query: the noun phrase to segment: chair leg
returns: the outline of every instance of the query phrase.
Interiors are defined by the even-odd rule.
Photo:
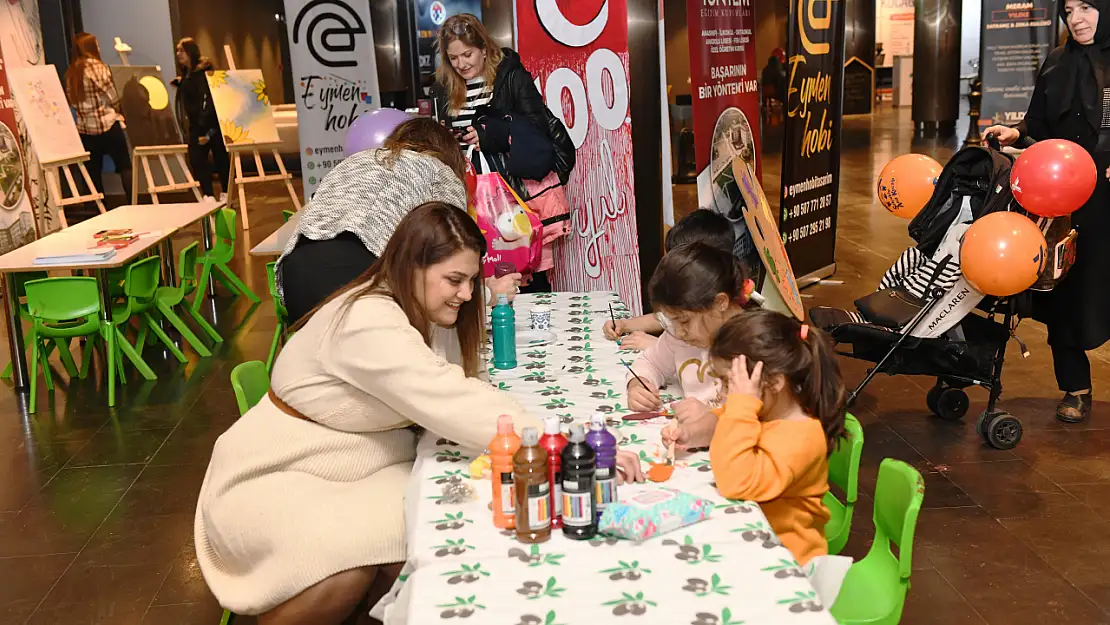
[[[212,267],[211,263],[203,263],[200,277],[191,307],[193,311],[199,313],[200,308],[207,294],[207,287]]]
[[[30,390],[29,411],[32,414],[36,412],[37,394],[37,368],[39,363],[38,352],[38,343],[37,334],[32,337],[31,350]]]
[[[222,343],[224,339],[208,321],[198,312],[190,307],[188,302],[183,301],[181,305],[183,308],[212,340],[218,343]]]
[[[224,288],[231,292],[233,296],[238,296],[242,294],[238,287],[224,275],[218,271],[212,274],[215,279],[224,286]],[[221,265],[215,265],[214,268],[218,270]]]
[[[266,363],[266,371],[268,375],[272,373],[273,364],[276,358],[283,334],[283,328],[281,323],[279,322],[273,336],[269,353]]]
[[[261,301],[259,297],[251,290],[225,265],[221,264],[216,265],[216,269],[225,276],[228,280],[234,284],[237,290],[238,290],[250,300],[256,303]]]
[[[92,360],[92,356],[95,352],[95,343],[99,334],[94,333],[88,336],[83,349],[82,360],[82,365],[79,374],[80,379],[87,379],[87,377]]]
[[[156,380],[157,376],[149,366],[135,350],[133,346],[123,337],[122,332],[115,328],[118,349],[123,352],[135,367],[146,380]]]
[[[146,342],[148,337],[148,328],[140,319],[139,327],[136,333],[136,337],[135,348],[138,354],[142,354],[146,346]]]
[[[0,379],[9,380],[12,376],[12,366],[10,362],[6,367],[0,374]],[[24,342],[23,343],[25,346],[31,344],[29,343],[32,331],[29,328],[23,335]]]
[[[79,376],[79,372],[72,356],[69,345],[69,339],[55,339],[55,344],[58,349],[60,359],[67,373],[71,379]]]
[[[148,312],[143,312],[142,318],[150,329],[162,343],[177,359],[181,363],[188,363],[187,359],[183,353],[174,343]]]
[[[169,321],[200,356],[205,357],[211,356],[211,352],[172,309],[173,308],[159,300],[157,307],[160,313]]]
[[[105,374],[108,387],[109,407],[113,407],[116,403],[115,390],[116,370],[115,372],[117,353],[115,328],[106,325],[101,329],[104,334],[106,357],[107,360]]]
[[[222,617],[221,622],[220,620],[220,625],[232,625],[235,616],[232,612],[225,610]]]
[[[48,393],[52,393],[54,390],[54,385],[52,379],[52,375],[47,354],[46,344],[44,341],[41,346],[37,351],[43,370],[43,375]]]

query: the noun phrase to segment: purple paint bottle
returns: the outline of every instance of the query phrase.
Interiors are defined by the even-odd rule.
[[[595,498],[598,518],[599,520],[606,507],[617,500],[617,476],[616,463],[617,439],[605,426],[605,416],[601,414],[594,414],[590,420],[590,429],[586,437],[586,442],[596,453],[596,475]]]

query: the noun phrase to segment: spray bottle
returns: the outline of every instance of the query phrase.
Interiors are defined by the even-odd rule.
[[[522,543],[539,543],[547,541],[550,537],[551,526],[550,487],[548,472],[548,452],[539,445],[539,434],[537,428],[527,427],[522,430],[522,445],[513,457],[513,471],[515,494],[515,507],[516,537]]]
[[[576,540],[587,540],[596,535],[598,526],[595,502],[595,473],[596,453],[586,442],[585,430],[581,424],[575,424],[571,430],[568,444],[564,448],[562,454],[563,528],[564,536]]]
[[[503,415],[498,418],[497,433],[488,446],[491,463],[491,479],[493,491],[493,520],[496,527],[503,529],[511,529],[515,527],[515,501],[513,485],[513,456],[521,446],[521,440],[515,433],[511,416]]]
[[[544,435],[540,438],[539,445],[548,452],[548,473],[551,502],[552,529],[558,529],[562,527],[562,494],[561,455],[564,448],[567,444],[567,440],[560,430],[560,418],[554,415],[548,415],[544,421]]]
[[[595,474],[596,488],[595,498],[596,502],[596,514],[599,519],[607,506],[616,501],[617,495],[617,478],[616,461],[617,441],[615,436],[606,429],[604,414],[593,414],[590,420],[590,431],[586,435],[586,443],[596,452],[596,470]]]

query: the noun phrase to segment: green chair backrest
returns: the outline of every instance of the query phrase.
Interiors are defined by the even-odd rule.
[[[267,394],[269,387],[269,377],[266,371],[266,366],[264,362],[255,360],[242,363],[236,366],[231,373],[231,380],[241,416],[254,406]]]
[[[127,298],[126,307],[128,315],[147,309],[153,305],[160,279],[161,260],[159,256],[151,256],[131,264],[127,268],[124,284],[124,294]]]
[[[864,441],[863,428],[857,419],[850,414],[845,414],[845,437],[840,441],[838,446],[829,458],[829,481],[834,484],[844,492],[847,503],[855,503],[858,499],[858,475]]]
[[[924,481],[920,473],[907,463],[887,457],[880,465],[874,498],[875,539],[867,558],[878,557],[897,559],[899,576],[907,581],[911,574],[913,540],[918,517],[924,496]],[[898,546],[899,554],[896,558],[890,547],[890,542]]]
[[[297,212],[293,210],[282,210],[283,222],[288,222],[291,217]]]
[[[237,215],[234,209],[225,208],[215,213],[215,231],[216,235],[213,247],[209,254],[212,259],[219,263],[227,263],[231,261],[234,255],[234,247],[237,236],[236,226],[237,222]]]
[[[99,293],[95,279],[91,277],[58,277],[27,281],[24,285],[29,313],[35,320],[52,321],[64,321],[80,319],[98,314],[101,308]]]
[[[276,262],[271,262],[266,264],[267,275],[269,292],[273,301],[275,308],[275,312],[280,322],[285,324],[288,316],[286,307],[282,304],[282,299],[276,285]]]
[[[195,241],[182,249],[179,255],[179,260],[177,269],[178,273],[178,286],[182,291],[183,296],[191,294],[195,290],[197,281],[196,272],[199,243]]]

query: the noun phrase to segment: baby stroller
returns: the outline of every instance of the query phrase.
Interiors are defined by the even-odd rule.
[[[909,232],[917,245],[906,250],[882,278],[878,291],[856,301],[857,312],[818,306],[810,311],[811,321],[830,335],[840,354],[876,364],[849,397],[850,406],[877,373],[936,376],[936,385],[927,393],[926,404],[932,413],[946,420],[963,419],[970,405],[965,389],[974,385],[989,390],[987,407],[977,420],[977,432],[988,444],[999,449],[1015,448],[1022,436],[1021,421],[995,406],[1001,393],[1001,378],[1006,346],[1029,307],[1028,292],[1009,298],[989,298],[968,283],[959,270],[959,247],[964,233],[976,219],[995,211],[1020,210],[1012,198],[1008,183],[1012,159],[998,150],[997,143],[993,148],[969,147],[958,152],[942,170],[931,200],[910,224]],[[1065,236],[1049,248],[1050,261],[1034,289],[1048,290],[1065,275],[1074,256],[1075,231],[1059,219],[1038,224],[1051,235],[1064,227]],[[1029,353],[1018,340],[1024,355]]]

